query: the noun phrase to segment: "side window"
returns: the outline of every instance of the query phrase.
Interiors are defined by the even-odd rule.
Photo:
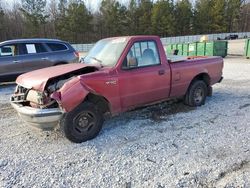
[[[29,54],[33,54],[37,53],[37,51],[35,45],[36,44],[27,44],[25,45],[26,47],[28,55]]]
[[[0,57],[9,57],[16,56],[17,54],[17,46],[14,44],[10,45],[7,45],[0,47]]]
[[[47,52],[47,51],[43,44],[41,43],[37,43],[35,44],[36,52],[39,53],[43,53]]]
[[[126,57],[123,63],[123,68],[126,69],[138,67],[143,67],[147,66],[158,65],[160,64],[160,60],[158,51],[156,43],[153,41],[145,41],[141,42],[138,42],[134,43]]]
[[[58,43],[47,43],[47,44],[52,51],[60,51],[67,50],[67,49],[66,45]]]
[[[19,44],[18,47],[19,51],[19,55],[34,54],[47,52],[46,48],[42,45],[44,44],[38,43],[27,43],[25,44]]]
[[[18,54],[20,55],[24,55],[28,54],[26,45],[24,44],[18,44]]]

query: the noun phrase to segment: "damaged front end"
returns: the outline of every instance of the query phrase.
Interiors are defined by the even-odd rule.
[[[49,99],[49,97],[47,97],[45,93],[25,88],[19,85],[18,85],[15,92],[11,97],[11,104],[13,107],[18,113],[21,118],[26,122],[34,127],[45,130],[52,129],[54,129],[57,125],[63,114],[64,113],[62,109],[60,109],[55,100]]]
[[[36,90],[31,87],[26,87],[19,84],[16,88],[15,93],[11,97],[11,104],[18,113],[21,118],[26,122],[34,127],[45,130],[54,129],[58,124],[64,113],[69,111],[77,105],[81,99],[77,99],[80,97],[84,97],[86,95],[81,93],[88,93],[85,91],[80,91],[82,86],[78,77],[77,76],[99,70],[94,67],[86,67],[82,69],[55,77],[48,79],[47,83],[42,91]],[[78,88],[78,93],[75,92],[73,88]],[[74,98],[74,91],[76,96]],[[72,90],[70,93],[67,91]],[[69,94],[73,94],[70,96]]]

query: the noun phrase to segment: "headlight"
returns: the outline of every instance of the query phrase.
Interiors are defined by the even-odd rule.
[[[27,95],[27,96],[26,100],[37,104],[42,105],[44,104],[44,99],[45,97],[43,93],[41,92],[36,91],[34,90],[30,90]]]

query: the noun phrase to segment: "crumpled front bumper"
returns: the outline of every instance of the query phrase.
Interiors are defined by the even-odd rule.
[[[30,125],[37,128],[44,130],[50,130],[55,128],[58,124],[64,112],[59,108],[43,109],[39,109],[27,106],[24,106],[20,104],[11,102],[12,107],[16,110],[21,118]]]

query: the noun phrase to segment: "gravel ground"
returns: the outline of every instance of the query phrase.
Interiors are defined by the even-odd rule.
[[[96,139],[80,144],[74,144],[65,139],[61,133],[56,131],[50,132],[40,132],[27,127],[18,117],[7,101],[15,86],[9,85],[0,86],[0,133],[0,187],[137,187],[246,187],[250,187],[250,79],[250,61],[237,57],[225,58],[224,79],[222,83],[215,86],[213,96],[207,100],[206,105],[198,108],[187,107],[177,102],[171,104],[165,103],[126,113],[106,121],[102,132]]]

